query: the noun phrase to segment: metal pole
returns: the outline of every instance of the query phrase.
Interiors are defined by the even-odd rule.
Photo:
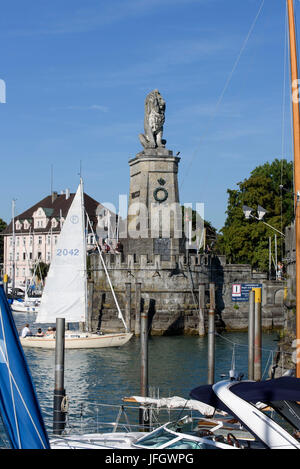
[[[255,294],[255,314],[254,312],[255,317],[254,336],[255,336],[254,341],[254,380],[258,381],[261,380],[261,362],[262,356],[261,352],[262,342],[262,328],[261,305],[261,288],[254,288]]]
[[[271,244],[271,237],[269,237],[269,280],[271,280],[271,269],[272,259]]]
[[[13,199],[12,202],[12,256],[13,260],[12,265],[12,289],[16,288],[15,287],[15,199]]]
[[[248,379],[250,380],[254,380],[254,345],[255,323],[255,292],[250,290],[249,295],[249,306],[248,329]]]
[[[140,383],[140,391],[142,397],[148,397],[148,313],[145,308],[141,313],[141,326],[140,333],[141,355]],[[149,426],[149,420],[148,415],[145,408],[140,408],[140,425],[143,427],[148,424]]]
[[[277,236],[275,233],[274,238],[274,242],[275,258],[275,271],[276,275],[275,280],[279,279],[278,278],[278,264],[277,247]]]
[[[62,401],[65,395],[64,382],[64,361],[65,339],[65,318],[56,318],[56,336],[55,359],[55,379],[54,398],[53,421],[53,433],[56,435],[61,435],[65,427],[65,414],[62,410]]]
[[[199,286],[199,319],[198,332],[200,337],[206,336],[205,335],[205,322],[204,317],[205,297],[205,285],[204,283],[200,283]]]
[[[210,307],[208,315],[208,384],[214,384],[215,366],[215,283],[210,283],[209,288],[210,286]]]

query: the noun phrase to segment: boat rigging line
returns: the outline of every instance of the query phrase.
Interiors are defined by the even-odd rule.
[[[258,10],[254,19],[247,34],[231,70],[228,76],[224,86],[220,95],[210,118],[208,121],[207,127],[200,140],[204,141],[204,135],[206,135],[209,128],[216,116],[220,105],[222,102],[225,94],[227,90],[241,58],[251,36],[256,24],[264,6],[265,0],[262,0]],[[195,157],[198,149],[196,149],[191,159],[185,174],[181,181],[180,188],[181,188],[186,177],[191,167]]]

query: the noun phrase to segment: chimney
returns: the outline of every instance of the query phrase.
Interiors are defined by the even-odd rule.
[[[65,190],[66,200],[69,199],[70,195],[70,189],[68,188]]]
[[[53,204],[56,199],[58,194],[56,194],[58,193],[53,191],[52,194],[52,202]]]

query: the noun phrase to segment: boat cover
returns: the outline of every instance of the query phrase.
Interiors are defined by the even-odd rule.
[[[248,402],[256,403],[259,402],[270,403],[274,401],[300,401],[300,378],[290,377],[281,377],[264,381],[254,382],[248,381],[235,383],[230,389],[231,392]],[[209,385],[205,385],[193,389],[190,393],[190,397],[212,406],[218,409],[230,412],[230,411],[217,397],[213,390],[213,386]]]
[[[216,410],[212,407],[197,400],[187,400],[183,398],[176,396],[171,397],[167,398],[154,398],[139,396],[134,396],[124,399],[134,400],[135,402],[140,403],[146,405],[154,405],[158,408],[164,408],[173,409],[180,408],[196,410],[203,415],[208,416],[212,416]]]
[[[259,401],[269,403],[275,401],[300,401],[300,379],[293,377],[283,377],[257,382],[240,382],[234,385],[230,390],[236,395],[249,402],[255,403]]]
[[[49,443],[40,408],[26,360],[18,335],[10,307],[3,289],[3,285],[0,283],[0,413],[9,439],[13,449],[50,449]]]
[[[217,396],[214,392],[213,389],[212,385],[203,385],[201,386],[193,389],[189,394],[191,398],[199,401],[220,410],[230,413],[230,409],[227,408]]]

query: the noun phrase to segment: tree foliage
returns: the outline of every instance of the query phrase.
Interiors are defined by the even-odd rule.
[[[291,223],[294,217],[293,188],[293,164],[284,159],[280,160],[276,159],[272,162],[257,167],[251,172],[250,177],[237,184],[240,189],[234,190],[228,189],[227,219],[219,237],[217,245],[218,250],[227,256],[227,261],[233,263],[247,263],[258,269],[267,271],[269,261],[269,237],[274,240],[275,231],[265,225],[262,221],[258,221],[252,218],[246,220],[242,208],[244,204],[254,209],[252,215],[257,216],[256,208],[260,205],[267,210],[264,221],[284,233],[285,227]],[[278,248],[278,260],[284,255],[284,240],[277,232]]]
[[[192,222],[192,227],[194,235],[193,240],[194,242],[196,238],[195,234],[198,226],[203,226],[206,231],[206,244],[210,246],[214,244],[217,238],[217,229],[212,225],[210,221],[204,220],[202,218],[198,212],[192,209],[189,210],[187,212],[190,218],[190,213],[192,214],[191,218]],[[185,233],[186,229],[186,211],[185,213],[186,208],[182,205],[182,233]]]
[[[32,274],[36,274],[35,275],[39,281],[44,281],[47,276],[50,265],[44,262],[40,261],[39,260],[37,268],[36,265],[34,268],[30,269]]]

